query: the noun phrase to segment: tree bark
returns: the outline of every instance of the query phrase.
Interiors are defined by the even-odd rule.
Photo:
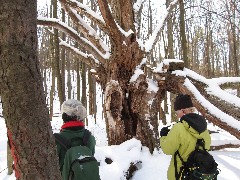
[[[62,78],[60,70],[60,54],[59,41],[58,37],[59,35],[58,30],[54,28],[54,61],[55,73],[57,80],[58,98],[59,96],[60,105],[64,102],[65,98],[64,92],[63,91],[63,87]],[[54,0],[53,9],[53,17],[56,18],[57,18],[57,0]]]
[[[86,64],[83,62],[79,63],[81,64],[81,74],[82,88],[82,92],[81,101],[83,105],[87,108],[87,86],[86,82],[87,84],[86,79]]]
[[[81,85],[80,70],[80,66],[81,62],[78,60],[80,59],[76,59],[76,63],[75,61],[76,65],[76,70],[77,78],[76,76],[77,80],[77,100],[79,100],[80,102],[81,98]]]
[[[187,51],[188,53],[187,47],[187,43],[185,27],[185,13],[184,4],[183,0],[179,0],[180,10],[180,32],[181,44],[181,48],[183,55],[183,57],[182,57],[185,63],[185,67],[187,67],[188,69],[189,65],[188,55]]]
[[[10,1],[8,0],[0,0],[0,14],[0,32],[0,77],[1,75],[0,84],[1,87],[0,92],[3,104],[3,115],[6,121],[6,125],[15,163],[15,174],[17,179],[25,180],[34,179],[44,179],[59,180],[60,176],[59,167],[55,144],[49,119],[44,93],[37,55],[37,27],[36,23],[37,15],[37,1],[27,0]]]
[[[67,95],[68,99],[71,99],[72,86],[71,83],[71,75],[70,64],[70,60],[68,57],[67,66],[66,64],[67,68],[66,66],[67,70],[67,82],[68,96]],[[68,56],[69,58],[69,54],[68,52]]]
[[[65,74],[66,58],[66,53],[67,53],[65,48],[63,47],[62,46],[61,53],[61,76],[62,92],[63,99],[65,102],[66,97],[65,92]],[[65,12],[63,8],[62,11],[62,21],[65,22]],[[65,41],[66,41],[66,37],[65,33],[62,33],[62,40]]]
[[[173,13],[170,13],[170,15],[167,21],[167,29],[168,45],[167,58],[172,59],[174,59],[174,48],[173,48],[174,46],[173,41],[174,43],[173,38],[173,32],[174,34],[173,29]],[[168,7],[171,2],[170,0],[166,0],[166,6]]]
[[[96,82],[94,76],[93,78],[90,71],[90,67],[88,67],[88,80],[89,84],[88,82],[89,86],[89,114],[94,115],[92,116],[96,117]]]
[[[8,140],[7,149],[7,168],[8,166],[7,170],[8,168],[8,173],[6,174],[11,175],[13,172],[13,158],[11,152],[10,145],[9,147],[9,142]]]

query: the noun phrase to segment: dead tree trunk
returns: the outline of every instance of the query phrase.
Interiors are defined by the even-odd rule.
[[[207,84],[206,84],[201,81],[197,79],[193,79],[192,77],[175,76],[175,75],[170,73],[175,70],[183,70],[183,63],[178,64],[172,63],[171,62],[169,68],[166,73],[162,73],[156,74],[158,81],[159,86],[161,85],[165,87],[167,91],[169,91],[173,93],[180,93],[180,92],[191,95],[193,100],[194,105],[201,114],[208,120],[219,127],[227,131],[231,134],[235,136],[236,138],[240,139],[240,133],[238,129],[238,127],[234,127],[234,125],[230,124],[228,124],[215,115],[211,111],[211,110],[205,107],[202,103],[197,100],[193,93],[189,88],[184,85],[186,79],[190,80],[193,85],[204,98],[209,102],[216,107],[221,111],[229,115],[229,116],[237,121],[240,121],[240,117],[239,108],[233,102],[232,104],[221,99],[215,96],[210,93],[209,95],[205,89],[207,88]],[[164,80],[160,80],[163,78],[164,76]]]
[[[78,34],[66,27],[55,21],[39,20],[39,24],[57,27],[68,34],[85,49],[79,54],[82,61],[95,70],[96,81],[100,84],[104,92],[105,98],[104,106],[105,112],[105,117],[107,128],[108,140],[109,144],[119,144],[133,137],[137,137],[145,146],[149,147],[152,153],[154,148],[159,146],[158,134],[157,101],[158,91],[150,89],[150,83],[155,84],[145,76],[147,75],[142,75],[132,81],[131,79],[135,73],[135,69],[142,61],[146,55],[144,51],[140,46],[136,37],[138,32],[136,32],[134,17],[133,0],[98,0],[98,6],[101,13],[101,19],[96,18],[92,14],[88,13],[84,7],[80,6],[77,2],[73,2],[68,0],[59,0],[68,14],[75,23],[79,31]],[[84,15],[98,25],[98,27],[102,30],[104,35],[106,34],[109,40],[106,44],[111,48],[106,47],[103,40],[99,37],[97,32],[91,27],[91,33],[89,33],[89,29],[81,23],[82,19],[72,10],[78,11],[80,15]],[[67,48],[74,49],[64,43]],[[91,44],[84,39],[90,40]]]

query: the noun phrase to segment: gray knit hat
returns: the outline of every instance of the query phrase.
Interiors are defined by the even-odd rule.
[[[65,101],[64,101],[61,107],[61,112],[62,114],[65,113],[69,116],[76,116],[78,120],[85,120],[83,119],[87,116],[86,112],[86,109],[82,104],[80,101],[72,99],[70,99]]]

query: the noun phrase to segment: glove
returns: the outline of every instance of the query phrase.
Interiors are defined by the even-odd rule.
[[[167,136],[167,135],[170,130],[170,129],[167,128],[169,127],[163,127],[160,132],[160,136]]]

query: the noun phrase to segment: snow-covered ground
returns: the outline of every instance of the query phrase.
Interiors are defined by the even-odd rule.
[[[141,165],[138,165],[139,169],[132,178],[132,180],[167,180],[167,170],[171,157],[166,155],[160,150],[150,154],[148,148],[142,147],[141,142],[135,139],[132,139],[121,144],[122,145],[107,146],[107,141],[105,127],[105,122],[101,118],[97,118],[97,124],[94,124],[94,120],[88,117],[89,125],[87,128],[93,133],[97,140],[97,144],[95,156],[100,162],[100,172],[101,180],[124,180],[127,169],[130,162],[135,162],[142,161]],[[218,180],[240,180],[240,148],[228,149],[219,151],[215,151],[211,152],[214,157],[219,165],[221,171],[218,177]],[[0,151],[0,180],[11,180],[15,179],[14,175],[8,176],[6,166],[7,168],[6,151],[7,144],[6,129],[4,119],[0,118],[0,144],[1,142]],[[217,145],[227,143],[235,143],[240,144],[240,141],[228,133],[224,131],[209,124],[207,129],[218,131],[218,133],[212,133],[212,145]],[[54,132],[58,132],[62,123],[61,117],[54,117],[52,121],[52,127]],[[105,161],[106,156],[114,161],[110,164],[107,164]]]

